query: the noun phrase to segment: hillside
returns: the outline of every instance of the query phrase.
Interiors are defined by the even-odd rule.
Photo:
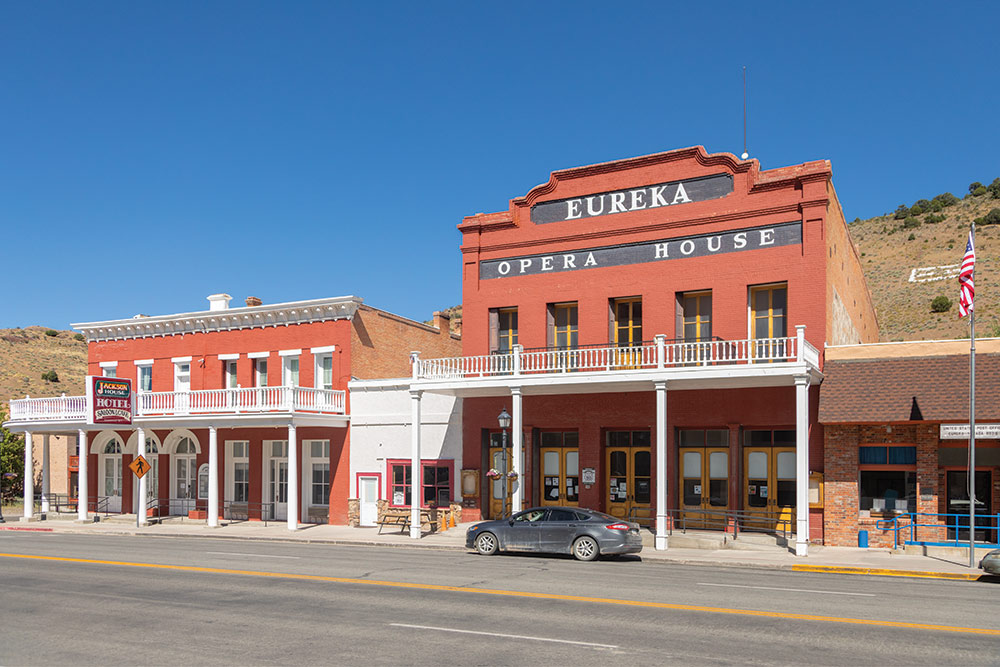
[[[861,261],[877,312],[881,341],[949,339],[969,337],[968,318],[958,318],[958,281],[955,275],[928,282],[910,282],[911,273],[917,268],[952,266],[959,264],[964,254],[971,219],[984,217],[994,208],[1000,208],[1000,199],[988,192],[979,196],[971,195],[939,210],[899,219],[892,214],[851,222],[848,227],[861,255]],[[997,260],[997,252],[1000,247],[1000,224],[976,224],[976,337],[1000,336],[1000,265]],[[940,313],[932,312],[931,301],[942,295],[954,302],[949,311]],[[1000,183],[995,191],[1000,194]]]
[[[73,331],[58,331],[56,336],[46,335],[46,327],[34,326],[21,329],[0,329],[0,401],[5,402],[12,398],[57,396],[64,392],[69,395],[83,395],[87,362],[87,346],[85,342],[76,339]],[[41,375],[54,370],[60,381],[54,382],[43,380]]]

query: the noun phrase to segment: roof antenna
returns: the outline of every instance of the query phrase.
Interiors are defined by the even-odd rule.
[[[743,127],[744,149],[741,157],[744,160],[748,159],[749,155],[747,151],[747,96],[746,89],[747,67],[743,65]]]

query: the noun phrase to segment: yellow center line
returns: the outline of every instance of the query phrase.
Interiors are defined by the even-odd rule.
[[[809,621],[913,629],[1000,636],[1000,630],[992,629],[880,620],[801,614],[761,610],[748,610],[706,606],[559,594],[478,588],[409,582],[385,581],[316,575],[148,563],[21,554],[0,553],[0,557],[6,558],[144,568],[188,572],[261,577],[425,590],[466,593],[484,595],[605,604],[647,608]]]

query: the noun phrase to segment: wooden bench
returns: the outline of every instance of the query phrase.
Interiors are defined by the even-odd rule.
[[[379,533],[380,535],[384,526],[400,526],[400,532],[404,532],[411,526],[411,509],[393,508],[384,510],[382,516],[378,522],[379,526]],[[439,519],[431,519],[431,510],[420,510],[421,529],[426,523],[431,531],[436,531],[439,523]]]

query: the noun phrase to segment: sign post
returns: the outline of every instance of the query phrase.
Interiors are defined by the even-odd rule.
[[[147,460],[140,454],[132,460],[128,467],[132,470],[137,480],[141,480],[149,471],[151,467]],[[139,512],[136,513],[137,528],[139,527],[140,517]]]

